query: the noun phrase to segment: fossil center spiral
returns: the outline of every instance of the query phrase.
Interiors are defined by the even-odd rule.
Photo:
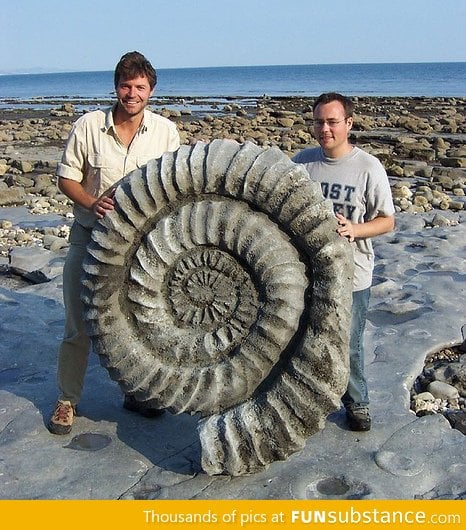
[[[213,248],[204,248],[200,247],[178,259],[168,276],[168,298],[179,326],[198,326],[207,331],[211,331],[227,324],[231,327],[230,334],[234,331],[246,331],[255,320],[258,303],[258,295],[250,276],[236,260],[226,252]]]

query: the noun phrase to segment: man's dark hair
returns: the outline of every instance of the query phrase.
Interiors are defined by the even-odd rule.
[[[157,78],[156,71],[148,60],[140,53],[136,51],[126,53],[122,56],[115,69],[114,76],[114,82],[115,88],[118,86],[120,79],[133,79],[140,76],[146,76],[149,82],[151,90],[154,88],[157,82]]]
[[[313,105],[313,112],[319,104],[326,104],[335,101],[339,101],[344,108],[346,118],[353,116],[354,105],[350,98],[347,97],[335,92],[322,93],[314,102]]]

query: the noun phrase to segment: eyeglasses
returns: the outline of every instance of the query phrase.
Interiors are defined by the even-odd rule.
[[[313,125],[320,128],[324,126],[326,124],[331,128],[335,127],[339,124],[347,120],[349,118],[345,118],[341,120],[330,119],[328,120],[323,120],[317,119],[313,120]]]

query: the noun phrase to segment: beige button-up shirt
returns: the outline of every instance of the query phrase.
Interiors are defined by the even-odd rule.
[[[75,122],[71,131],[64,150],[61,161],[58,165],[56,173],[59,178],[71,179],[81,183],[85,190],[90,194],[97,197],[130,172],[146,164],[149,160],[161,157],[164,152],[177,150],[180,145],[180,138],[175,124],[169,120],[145,109],[142,123],[135,137],[128,148],[118,137],[114,124],[112,111],[113,107],[105,110],[98,110],[85,114]],[[75,204],[74,213],[76,219],[82,226],[92,227],[96,219],[93,212]]]

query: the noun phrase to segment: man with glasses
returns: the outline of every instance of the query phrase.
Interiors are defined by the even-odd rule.
[[[364,372],[364,332],[374,265],[374,254],[370,238],[394,230],[394,209],[388,177],[384,168],[378,159],[349,142],[349,134],[353,124],[353,103],[349,98],[337,93],[324,93],[317,98],[313,104],[314,122],[314,133],[321,147],[304,149],[294,157],[293,161],[304,165],[312,179],[321,183],[323,195],[333,202],[335,214],[338,222],[337,234],[347,238],[353,248],[355,267],[353,287],[352,315],[349,350],[350,360],[350,375],[347,389],[342,399],[350,429],[356,431],[368,431],[371,427],[371,422],[367,384]]]

